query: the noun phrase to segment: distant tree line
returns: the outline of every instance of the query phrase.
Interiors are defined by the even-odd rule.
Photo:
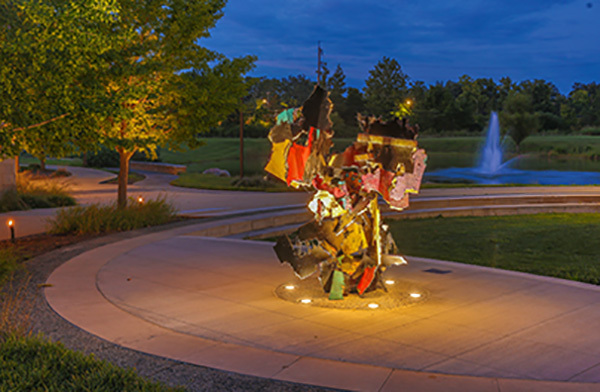
[[[491,110],[499,113],[503,129],[510,133],[517,144],[528,135],[540,131],[552,131],[560,133],[570,133],[600,127],[600,85],[594,82],[588,84],[576,83],[567,95],[563,95],[553,83],[539,79],[516,83],[506,76],[497,82],[490,78],[474,79],[467,75],[461,76],[458,81],[438,82],[430,86],[419,80],[411,80],[394,58],[383,57],[370,72],[362,90],[347,86],[343,69],[339,64],[331,74],[326,65],[319,84],[329,89],[334,106],[332,117],[337,136],[353,137],[357,131],[356,113],[371,114],[385,118],[408,117],[411,122],[420,125],[421,134],[478,134],[486,127]],[[315,82],[303,75],[278,79],[265,77],[250,80],[250,93],[245,100],[247,136],[266,136],[265,129],[270,126],[274,114],[286,107],[299,106],[312,90]],[[239,129],[233,126],[236,120],[232,117],[212,133],[223,135],[238,135]]]

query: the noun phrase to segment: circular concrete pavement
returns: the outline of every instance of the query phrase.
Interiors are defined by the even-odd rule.
[[[64,318],[91,333],[125,347],[186,362],[263,377],[354,390],[454,390],[467,391],[566,390],[587,391],[600,389],[600,336],[595,330],[600,321],[600,287],[525,274],[439,261],[411,258],[408,265],[393,268],[386,272],[386,278],[419,288],[428,293],[426,300],[417,298],[412,306],[363,310],[320,308],[282,300],[274,292],[281,283],[298,284],[290,268],[279,263],[270,243],[206,237],[216,226],[246,222],[249,218],[240,217],[216,222],[207,222],[130,239],[84,253],[62,265],[50,276],[45,293],[50,306]]]

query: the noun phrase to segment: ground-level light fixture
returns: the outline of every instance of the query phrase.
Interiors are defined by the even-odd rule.
[[[386,279],[385,284],[390,285],[394,285],[395,283],[395,281],[393,280],[387,280]]]
[[[283,287],[287,290],[294,290],[296,287],[293,285],[287,285]]]
[[[309,304],[313,301],[311,299],[305,298],[306,299],[302,299],[299,301],[303,304]]]
[[[379,308],[379,304],[375,303],[372,303],[368,304],[368,307],[371,309],[375,309]]]
[[[7,226],[9,227],[11,234],[11,241],[14,242],[15,242],[15,223],[13,219],[9,219],[7,222]]]
[[[421,296],[421,294],[419,293],[412,293],[411,292],[410,297],[415,298],[420,298]]]

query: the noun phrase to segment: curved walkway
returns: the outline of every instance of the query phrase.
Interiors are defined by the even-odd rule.
[[[600,289],[595,286],[524,274],[410,257],[409,265],[390,269],[386,276],[428,294],[412,306],[396,310],[339,310],[318,308],[285,302],[273,296],[274,287],[282,283],[294,282],[292,270],[278,263],[269,243],[205,237],[223,227],[247,222],[241,217],[221,221],[203,223],[131,239],[92,250],[65,263],[50,276],[45,292],[48,302],[61,316],[89,332],[125,347],[182,361],[231,371],[283,380],[340,388],[365,390],[486,391],[556,390],[591,391],[600,388],[600,337],[595,330],[600,320]]]
[[[277,263],[270,244],[206,237],[240,235],[275,226],[296,224],[306,217],[303,207],[308,194],[206,191],[173,187],[168,184],[172,176],[150,173],[144,181],[129,187],[130,195],[167,196],[184,214],[195,217],[218,216],[239,216],[215,222],[203,223],[127,240],[87,252],[60,266],[47,280],[52,286],[45,288],[47,301],[61,316],[87,331],[122,346],[191,363],[265,377],[333,387],[366,390],[449,390],[472,391],[563,390],[583,391],[600,389],[600,338],[595,330],[600,320],[600,292],[596,286],[438,261],[409,258],[410,265],[388,271],[390,278],[428,294],[409,307],[392,311],[350,311],[314,308],[285,302],[273,296],[273,288],[294,278],[290,269]],[[523,213],[549,211],[583,212],[600,211],[600,187],[502,187],[498,188],[426,189],[413,199],[413,208],[405,216]],[[75,174],[69,181],[79,204],[112,201],[116,196],[116,185],[98,184],[99,179],[113,176],[92,169],[70,168]],[[53,216],[55,209],[1,215],[17,217],[17,236],[45,231],[45,218]],[[271,212],[294,207],[288,212]],[[8,233],[0,232],[0,240]]]

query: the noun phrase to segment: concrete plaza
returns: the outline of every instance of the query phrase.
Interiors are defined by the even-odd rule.
[[[410,258],[408,265],[390,269],[385,277],[408,284],[426,294],[411,306],[390,310],[352,310],[328,309],[283,301],[274,295],[275,287],[283,283],[297,283],[291,270],[277,261],[270,243],[205,237],[217,223],[211,221],[123,241],[87,252],[62,265],[49,278],[45,296],[53,309],[70,322],[97,336],[125,347],[186,362],[263,377],[354,390],[492,391],[555,390],[593,391],[600,387],[600,335],[594,330],[600,321],[600,287],[579,283],[447,262]]]

